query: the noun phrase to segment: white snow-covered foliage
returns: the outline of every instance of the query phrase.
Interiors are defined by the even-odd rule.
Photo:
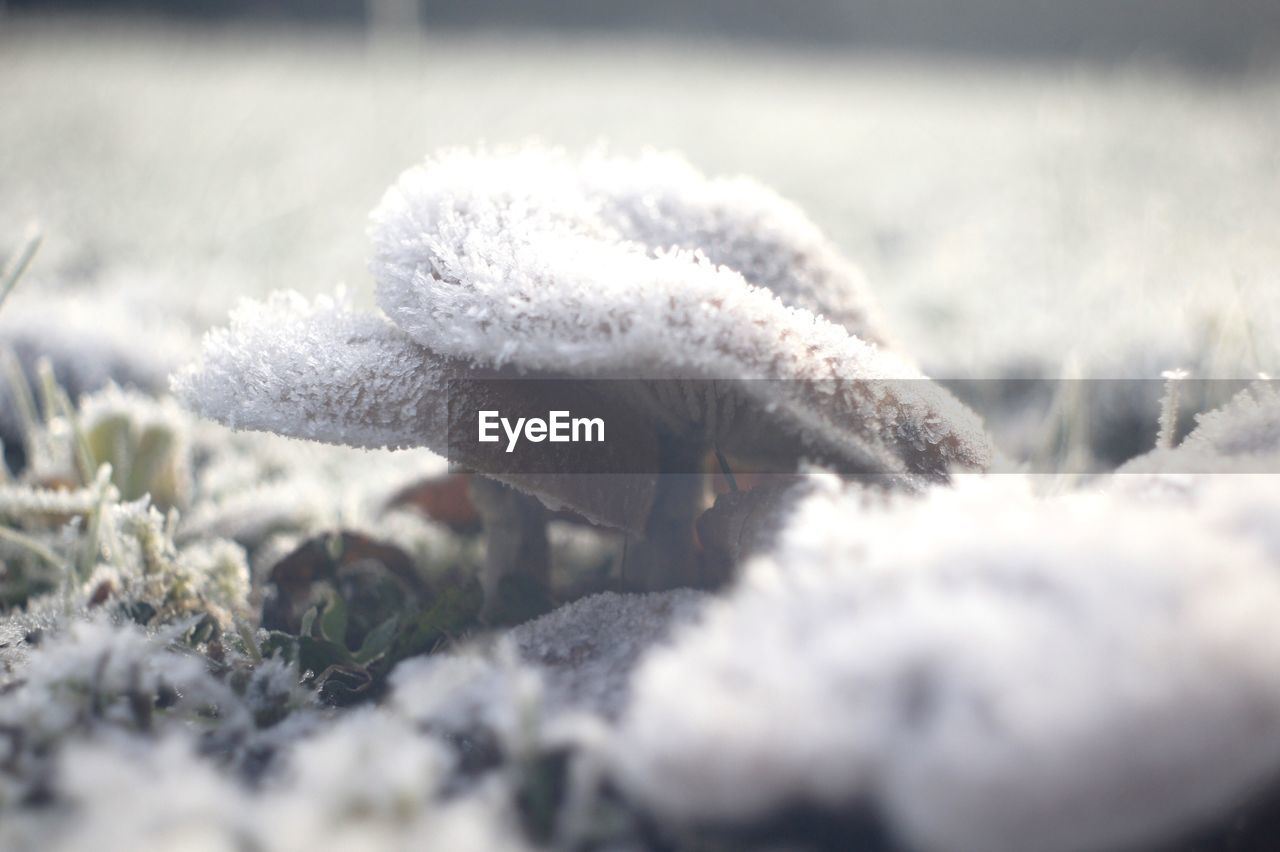
[[[258,828],[267,849],[302,850],[325,848],[402,849],[421,848],[478,852],[527,849],[516,830],[509,799],[498,784],[481,784],[462,795],[450,797],[448,787],[454,767],[454,758],[442,741],[426,735],[408,718],[390,711],[358,711],[294,749],[282,780],[271,786],[257,808]]]
[[[170,374],[189,358],[195,347],[195,338],[182,324],[104,294],[79,292],[43,294],[20,287],[0,311],[0,350],[13,350],[28,380],[34,383],[37,361],[47,358],[59,382],[75,397],[114,383],[151,392],[163,390]],[[9,380],[0,380],[0,437],[6,441],[17,440],[20,426]]]
[[[1236,511],[1209,512],[1185,500],[1091,491],[1038,499],[1018,480],[1001,477],[878,507],[839,490],[811,498],[800,508],[777,551],[750,564],[738,588],[641,667],[613,749],[616,768],[625,788],[669,819],[693,823],[751,823],[798,804],[840,810],[870,803],[908,847],[934,852],[993,852],[1025,849],[1029,837],[1044,851],[1127,848],[1171,839],[1246,799],[1280,770],[1280,665],[1273,650],[1280,639],[1280,565],[1261,539],[1238,534]],[[1260,478],[1245,506],[1280,500],[1275,481]]]
[[[400,490],[442,471],[443,460],[425,451],[373,455],[348,447],[305,446],[270,435],[236,435],[223,427],[199,422],[166,398],[155,398],[112,386],[84,397],[74,412],[47,418],[36,425],[28,445],[41,448],[16,480],[0,484],[0,519],[12,527],[0,537],[0,556],[7,568],[0,591],[15,602],[55,589],[67,597],[69,606],[108,603],[132,608],[142,603],[161,624],[196,614],[212,614],[223,628],[250,614],[252,590],[250,559],[268,541],[289,540],[288,549],[310,536],[335,527],[376,537],[388,532],[425,569],[457,562],[465,543],[441,524],[388,511],[391,498]],[[84,470],[97,471],[91,481],[83,482]]]
[[[0,841],[6,848],[20,851],[94,849],[110,852],[133,850],[156,852],[168,849],[228,849],[245,834],[249,823],[245,807],[249,800],[211,764],[200,759],[189,737],[173,732],[157,739],[121,736],[69,743],[57,764],[57,774],[64,799],[57,818],[37,810],[8,815],[0,824]]]
[[[57,768],[62,750],[78,743],[189,732],[195,727],[206,728],[206,745],[218,744],[222,763],[238,767],[262,751],[277,748],[308,730],[315,717],[312,695],[298,687],[295,678],[282,680],[280,664],[268,661],[250,674],[239,691],[211,674],[207,660],[193,652],[182,652],[173,645],[184,628],[170,626],[150,635],[135,625],[114,623],[102,614],[88,618],[83,612],[46,614],[37,625],[25,625],[24,636],[6,636],[7,642],[22,642],[30,648],[22,658],[7,658],[10,680],[0,698],[0,724],[6,732],[6,758],[0,772],[0,807],[8,824],[15,808],[33,796],[56,795],[68,778],[67,770]],[[259,727],[260,718],[289,716],[275,727]],[[72,763],[72,772],[80,777],[81,770]]]
[[[7,583],[19,583],[20,600],[57,590],[70,608],[116,600],[146,604],[163,624],[194,614],[210,614],[225,626],[248,608],[249,576],[246,556],[239,544],[210,536],[184,546],[174,542],[175,514],[163,515],[145,498],[124,502],[109,477],[111,466],[103,464],[90,484],[71,489],[22,483],[0,487],[0,520],[7,526],[0,541],[0,555],[8,562],[3,578]]]
[[[1273,381],[1263,380],[1242,391],[1220,408],[1198,415],[1196,428],[1176,447],[1161,447],[1121,467],[1121,473],[1280,473],[1280,392]]]
[[[116,625],[103,618],[87,621],[69,620],[63,629],[40,639],[38,649],[32,652],[23,670],[22,683],[2,697],[0,711],[7,723],[22,727],[35,748],[74,727],[100,723],[145,730],[150,725],[151,701],[131,701],[131,696],[155,697],[163,690],[171,690],[173,700],[189,713],[225,704],[224,712],[233,712],[229,691],[208,675],[204,662],[194,655],[168,654],[165,637],[151,637],[134,625]]]
[[[452,759],[441,742],[428,739],[401,718],[382,713],[357,713],[288,749],[286,771],[257,790],[248,789],[203,757],[189,736],[172,731],[155,738],[116,736],[72,743],[58,761],[57,775],[63,807],[22,813],[0,824],[0,839],[8,849],[100,850],[237,849],[247,847],[272,852],[356,848],[369,850],[419,848],[480,852],[529,849],[513,827],[509,799],[497,785],[481,786],[462,795],[446,796],[443,787],[449,777]]]

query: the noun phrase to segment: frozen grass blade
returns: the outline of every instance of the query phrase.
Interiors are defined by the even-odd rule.
[[[51,549],[38,540],[10,527],[0,525],[0,540],[6,541],[28,551],[51,566],[60,570],[64,569],[64,563]]]
[[[64,418],[72,432],[74,455],[79,475],[83,484],[88,485],[94,482],[97,470],[87,438],[81,425],[75,407],[66,391],[58,382],[51,363],[47,358],[41,358],[37,364],[37,374],[39,382],[41,405],[46,423],[50,423],[58,417]]]
[[[111,465],[104,463],[99,469],[93,483],[93,488],[97,495],[95,506],[89,514],[87,526],[82,548],[77,563],[77,574],[81,581],[87,580],[96,564],[101,548],[102,519],[113,496],[111,482]]]
[[[1181,382],[1189,376],[1188,370],[1176,369],[1163,372],[1162,376],[1165,380],[1165,390],[1161,403],[1161,409],[1157,442],[1157,449],[1172,449],[1176,439],[1177,424],[1181,393]]]
[[[42,235],[38,229],[31,229],[26,241],[12,265],[0,275],[0,307],[2,307],[7,298],[23,275],[34,257],[42,241]]]
[[[0,370],[10,387],[12,400],[20,422],[26,451],[30,454],[32,450],[31,444],[40,422],[35,400],[32,390],[18,357],[11,348],[5,347],[0,350]]]

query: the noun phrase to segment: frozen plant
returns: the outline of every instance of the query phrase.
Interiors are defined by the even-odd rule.
[[[1175,447],[1172,440],[1164,441],[1153,451],[1130,462],[1120,469],[1119,473],[1274,473],[1280,470],[1280,395],[1275,382],[1264,377],[1255,382],[1218,409],[1197,415],[1195,428]]]
[[[90,621],[69,620],[47,635],[29,633],[23,641],[36,646],[21,666],[21,678],[0,695],[0,724],[7,733],[8,756],[0,773],[0,809],[11,808],[49,783],[51,764],[62,747],[75,738],[103,735],[110,731],[150,734],[160,729],[176,728],[211,713],[220,713],[220,724],[228,727],[252,725],[249,716],[230,690],[207,672],[204,662],[193,655],[174,654],[165,647],[181,632],[170,627],[163,636],[150,637],[134,624],[115,625],[102,616]]]
[[[16,357],[16,363],[30,385],[38,385],[37,364],[42,359],[47,359],[59,384],[64,387],[73,401],[113,382],[123,387],[152,392],[164,389],[168,375],[188,357],[194,346],[192,335],[172,319],[159,317],[141,307],[122,304],[118,298],[82,292],[47,294],[33,290],[19,290],[0,308],[0,351],[11,351]],[[19,419],[21,400],[17,399],[11,373],[0,382],[0,438],[7,446],[20,447],[25,424]]]
[[[113,481],[123,500],[135,500],[145,496],[159,509],[184,508],[189,502],[191,486],[190,477],[189,416],[170,399],[156,399],[134,391],[123,391],[113,384],[98,392],[83,398],[79,408],[80,428],[84,434],[92,465],[110,464]]]
[[[775,552],[749,563],[739,587],[642,664],[612,750],[616,776],[626,790],[674,825],[748,828],[816,810],[837,821],[871,811],[905,847],[930,852],[1018,852],[1033,837],[1038,850],[1150,848],[1224,816],[1273,780],[1280,765],[1280,666],[1273,651],[1280,638],[1280,552],[1184,501],[1096,491],[1037,499],[1019,479],[963,479],[957,487],[877,506],[857,491],[833,487],[803,503]]]
[[[199,755],[197,745],[185,731],[168,731],[154,738],[121,736],[72,741],[58,753],[51,779],[56,807],[27,809],[6,815],[0,822],[0,844],[12,850],[52,850],[59,852],[90,848],[107,852],[133,852],[137,850],[232,848],[233,843],[247,834],[249,799],[236,784]]]
[[[231,327],[207,336],[201,362],[177,377],[173,387],[194,410],[230,425],[365,447],[425,446],[444,453],[448,449],[446,389],[453,378],[558,376],[578,380],[589,394],[594,379],[637,378],[630,393],[607,398],[616,423],[657,422],[656,431],[628,435],[626,452],[650,459],[655,475],[493,474],[517,493],[482,485],[476,494],[491,537],[483,584],[491,601],[504,579],[514,574],[546,577],[545,506],[565,508],[636,537],[628,555],[639,586],[668,587],[692,580],[693,523],[708,501],[698,463],[711,451],[793,467],[808,457],[858,471],[937,479],[953,468],[983,468],[989,460],[988,441],[974,415],[902,359],[809,310],[826,308],[869,336],[875,336],[858,279],[795,211],[758,188],[725,190],[666,160],[589,161],[577,167],[549,154],[494,155],[447,154],[405,174],[374,214],[374,273],[384,317],[354,313],[342,300],[278,294],[264,303],[246,303],[232,316]],[[684,225],[704,243],[671,249],[666,238]],[[452,385],[460,408],[494,402],[476,389],[476,399],[458,399],[468,386]],[[742,218],[729,215],[735,195],[750,195]],[[644,191],[660,186],[661,210],[649,210]],[[452,448],[457,463],[477,463],[464,446]],[[780,256],[794,259],[790,275],[773,264]],[[546,174],[526,167],[530,159],[550,163]]]
[[[217,624],[228,628],[236,616],[247,614],[250,578],[245,553],[236,543],[210,536],[184,546],[175,542],[177,515],[172,504],[186,501],[189,491],[185,414],[169,403],[111,389],[84,399],[78,412],[51,375],[45,375],[43,419],[29,427],[28,445],[42,448],[19,478],[0,485],[0,552],[7,564],[0,587],[0,601],[21,606],[45,593],[57,591],[68,606],[120,606],[140,622],[170,623],[195,614],[211,616]],[[170,512],[162,515],[150,498],[153,490]],[[121,490],[130,488],[136,499],[124,500]]]

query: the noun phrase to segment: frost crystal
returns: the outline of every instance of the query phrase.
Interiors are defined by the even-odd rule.
[[[1280,395],[1274,382],[1264,380],[1241,392],[1220,408],[1197,416],[1197,427],[1175,448],[1160,448],[1125,465],[1120,473],[1271,473],[1280,472]]]
[[[246,301],[232,314],[230,328],[211,331],[204,340],[202,364],[175,377],[174,391],[197,412],[234,428],[258,430],[366,448],[418,446],[441,443],[445,418],[443,373],[436,359],[379,317],[354,313],[344,297],[319,297],[310,303],[295,293],[276,293],[264,303]]]
[[[1039,500],[1009,481],[969,483],[881,509],[865,506],[855,494],[830,493],[805,502],[776,553],[751,563],[740,587],[641,667],[616,745],[615,760],[626,787],[671,819],[748,823],[797,804],[843,810],[871,802],[909,848],[969,852],[1024,849],[1029,836],[1047,851],[1133,847],[1169,839],[1243,801],[1280,766],[1280,669],[1273,650],[1280,639],[1280,575],[1266,548],[1197,517],[1185,503],[1092,493]]]
[[[615,230],[581,214],[593,207],[590,196],[569,198],[544,186],[545,175],[512,191],[498,178],[523,162],[519,154],[514,165],[493,157],[496,176],[471,181],[477,160],[446,158],[406,174],[374,214],[374,270],[381,307],[411,338],[439,353],[485,365],[574,376],[654,379],[755,380],[735,387],[782,435],[797,436],[808,451],[843,461],[856,460],[876,471],[945,471],[949,466],[984,467],[989,461],[986,439],[973,414],[901,359],[753,284],[740,271],[709,261],[707,246],[666,251],[619,239]],[[708,399],[691,411],[672,410],[668,400],[658,401],[665,414],[695,421],[676,425],[715,430],[712,413],[726,402]],[[620,164],[594,167],[607,176],[625,171]],[[714,434],[723,444],[733,436]]]
[[[686,590],[638,595],[600,594],[564,606],[536,620],[515,628],[510,635],[524,660],[542,670],[547,682],[547,704],[555,708],[579,707],[601,715],[615,716],[626,703],[628,682],[639,659],[653,647],[664,642],[673,629],[693,621],[708,598],[704,593]]]
[[[448,163],[410,173],[374,216],[375,270],[382,307],[409,339],[379,318],[356,315],[329,298],[308,305],[298,296],[276,295],[265,305],[245,305],[232,317],[232,328],[206,337],[203,364],[179,377],[174,387],[196,410],[230,425],[362,446],[443,446],[443,391],[448,378],[467,374],[461,364],[590,378],[769,379],[740,386],[747,399],[803,451],[858,463],[878,471],[944,471],[951,466],[982,467],[988,463],[987,441],[974,415],[903,360],[800,308],[785,305],[772,291],[751,285],[738,271],[714,265],[704,254],[680,250],[654,252],[583,218],[591,199],[566,200],[542,179],[525,183],[523,196],[504,191],[496,179],[512,167],[497,158],[494,174],[482,179],[470,160],[454,175]],[[722,403],[712,399],[690,412],[671,411],[667,400],[658,402],[664,413],[715,428],[707,421]],[[617,174],[616,163],[601,173]]]
[[[900,358],[778,296],[820,308],[861,330],[870,328],[858,280],[798,212],[750,183],[706,181],[679,161],[654,155],[636,162],[592,157],[580,163],[534,149],[508,156],[452,154],[406,174],[374,214],[375,276],[385,319],[353,313],[341,300],[278,294],[264,304],[246,303],[232,317],[231,328],[207,335],[202,362],[176,378],[174,388],[196,411],[229,425],[364,447],[424,446],[443,453],[447,447],[445,392],[450,379],[483,374],[693,380],[752,379],[708,398],[678,399],[679,393],[637,391],[626,405],[730,454],[772,453],[791,463],[806,458],[873,472],[943,474],[953,468],[984,468],[990,460],[987,439],[974,414]],[[504,478],[507,482],[608,525],[641,532],[655,485],[637,478],[622,487],[594,488],[581,477]],[[768,281],[773,290],[753,285],[744,274]]]
[[[74,398],[112,383],[153,392],[164,387],[169,374],[188,358],[194,348],[194,338],[171,318],[150,317],[145,309],[122,304],[116,299],[79,293],[39,296],[21,289],[0,310],[0,350],[13,350],[29,382],[34,380],[37,360],[47,357],[59,382]],[[0,439],[16,445],[20,433],[9,382],[0,378]]]
[[[542,211],[554,223],[610,240],[636,243],[653,252],[677,249],[700,253],[712,263],[738,272],[751,284],[769,289],[786,303],[825,317],[866,341],[884,341],[877,310],[859,271],[827,240],[799,208],[748,177],[707,179],[678,154],[649,151],[634,159],[593,152],[576,161],[561,151],[532,146],[499,154],[461,149],[445,152],[403,175],[375,218],[374,241],[405,240],[402,245],[414,244],[435,231],[434,223],[443,203],[459,211],[473,210],[475,201]]]

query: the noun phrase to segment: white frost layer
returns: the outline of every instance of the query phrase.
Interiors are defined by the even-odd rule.
[[[732,454],[776,453],[788,460],[804,457],[879,473],[944,473],[952,468],[983,469],[991,462],[988,440],[976,415],[903,359],[802,308],[794,307],[698,251],[656,251],[590,216],[618,193],[630,200],[619,216],[637,229],[674,227],[629,182],[665,189],[671,206],[688,205],[696,232],[720,229],[733,236],[731,253],[762,251],[750,229],[795,231],[794,211],[736,221],[718,206],[748,190],[740,187],[699,201],[706,188],[690,170],[661,159],[662,169],[631,161],[599,161],[581,170],[582,194],[557,189],[556,177],[569,165],[538,172],[536,149],[507,158],[457,155],[407,173],[374,214],[375,273],[380,304],[390,320],[352,313],[343,302],[278,293],[265,303],[245,303],[232,317],[231,327],[206,336],[201,363],[177,377],[173,388],[193,409],[229,425],[364,447],[444,446],[445,383],[475,368],[596,378],[765,380],[714,391],[633,385],[627,403],[669,420],[673,431],[694,434]],[[799,275],[815,271],[802,251],[790,255]],[[695,194],[686,199],[677,184],[689,179]]]
[[[14,814],[0,828],[0,842],[14,850],[74,850],[90,848],[110,852],[259,849],[265,852],[305,852],[317,849],[444,849],[460,852],[518,852],[529,848],[519,835],[509,806],[496,785],[481,786],[463,795],[445,796],[441,788],[449,776],[450,759],[443,746],[389,715],[366,712],[347,718],[299,745],[287,758],[290,767],[283,778],[251,792],[203,760],[187,737],[172,734],[156,739],[116,735],[70,744],[59,762],[68,807],[59,812],[38,809]]]
[[[344,298],[321,296],[309,301],[295,293],[281,292],[262,302],[246,301],[232,314],[230,328],[211,331],[204,339],[201,362],[174,377],[173,388],[178,397],[198,413],[237,428],[266,431],[320,441],[370,448],[442,445],[446,415],[445,386],[439,362],[378,316],[353,312]]]
[[[868,801],[876,804],[900,838],[919,849],[952,852],[1016,852],[1033,836],[1042,852],[1120,848],[1165,839],[1239,801],[1280,767],[1280,582],[1277,565],[1257,537],[1238,536],[1228,511],[1201,521],[1190,502],[1090,492],[1037,500],[1015,480],[968,482],[883,510],[838,492],[812,498],[801,508],[775,554],[751,563],[738,589],[640,669],[613,757],[626,788],[675,820],[748,822],[800,801],[836,809]],[[1280,506],[1280,485],[1268,480],[1270,502]]]
[[[581,377],[764,380],[736,387],[789,434],[842,460],[855,459],[879,472],[985,467],[991,460],[986,438],[974,414],[899,357],[751,283],[741,272],[712,262],[702,251],[660,251],[622,238],[616,230],[584,213],[608,202],[558,189],[554,171],[508,185],[502,177],[531,167],[524,153],[513,159],[448,156],[406,173],[373,214],[374,269],[380,306],[400,329],[432,352],[482,365]],[[624,167],[645,174],[642,163]],[[694,421],[711,416],[697,410]]]
[[[101,620],[75,621],[41,643],[22,664],[24,677],[0,695],[0,726],[9,733],[10,748],[0,780],[0,848],[18,850],[79,850],[258,849],[268,852],[302,852],[322,848],[384,850],[420,848],[480,852],[527,849],[515,821],[511,794],[503,778],[484,779],[458,790],[455,760],[447,745],[393,706],[352,711],[338,718],[313,712],[314,694],[297,683],[297,671],[275,659],[259,666],[240,694],[207,671],[202,658],[173,651],[170,639]],[[272,771],[252,790],[237,779],[236,766],[261,754],[273,754]],[[19,807],[34,789],[55,796],[57,807]],[[432,695],[441,708],[465,707],[458,696],[437,692]],[[260,715],[292,710],[285,721],[259,728]],[[157,710],[157,697],[167,691],[177,696]],[[226,762],[208,759],[210,747]]]
[[[512,165],[499,157],[484,160],[494,175],[480,180],[475,161],[445,159],[408,172],[389,191],[373,215],[374,269],[379,302],[392,320],[418,342],[445,354],[541,369],[631,374],[636,366],[692,371],[690,375],[722,378],[771,377],[770,361],[791,358],[807,344],[844,347],[847,371],[862,367],[880,377],[918,378],[916,370],[805,310],[793,309],[768,290],[754,286],[738,271],[709,262],[704,252],[652,250],[566,208],[592,208],[592,200],[574,197],[565,202],[554,187],[526,185],[514,193],[496,178],[521,166],[521,158]]]
[[[563,606],[546,615],[513,629],[509,634],[525,663],[538,667],[544,676],[547,705],[556,710],[574,708],[608,716],[616,715],[626,703],[629,680],[640,659],[653,648],[662,644],[676,627],[693,622],[709,596],[691,589],[647,594],[602,593]]]
[[[534,145],[495,153],[462,149],[446,151],[400,177],[396,193],[407,199],[427,234],[441,203],[467,215],[476,199],[539,212],[560,226],[611,241],[633,242],[652,252],[677,248],[700,253],[714,264],[732,269],[753,285],[767,288],[785,303],[822,315],[865,340],[884,341],[877,310],[860,272],[848,262],[798,207],[749,177],[707,179],[676,153],[650,151],[633,158],[594,152],[575,159],[560,151]],[[379,243],[397,203],[393,195],[375,219],[374,240]]]
[[[1121,473],[1280,473],[1280,393],[1273,381],[1259,381],[1219,408],[1197,416],[1197,426],[1176,448],[1155,450],[1121,467]]]

